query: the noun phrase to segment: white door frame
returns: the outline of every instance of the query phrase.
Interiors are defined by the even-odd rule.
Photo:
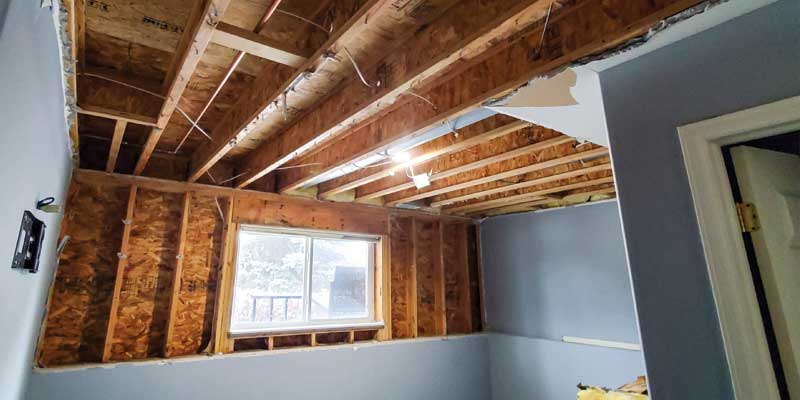
[[[721,151],[722,146],[789,132],[800,129],[800,96],[679,127],[678,130],[702,240],[735,396],[739,400],[751,399],[780,400],[749,265],[731,189]]]

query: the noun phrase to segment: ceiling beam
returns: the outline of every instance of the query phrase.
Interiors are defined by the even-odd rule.
[[[557,202],[561,206],[573,204],[567,198],[581,196],[589,196],[589,199],[585,202],[591,202],[591,196],[598,195],[611,195],[615,193],[616,189],[612,186],[599,189],[596,189],[585,192],[570,194],[559,200],[551,199],[546,199],[529,202],[524,202],[502,207],[477,212],[467,214],[470,216],[475,216],[486,217],[512,213],[519,212],[533,211],[543,205]]]
[[[123,111],[115,110],[89,104],[77,105],[77,112],[81,114],[94,116],[132,123],[140,125],[155,127],[157,124],[157,118],[148,116],[131,113]]]
[[[125,129],[127,125],[127,122],[123,120],[117,120],[115,127],[113,136],[110,147],[109,154],[106,167],[106,172],[114,172]]]
[[[589,187],[609,183],[613,183],[613,177],[605,177],[561,186],[549,188],[527,193],[490,200],[445,209],[444,212],[459,214],[469,214],[475,211],[496,208],[512,204],[529,201],[536,201],[547,195],[561,192]]]
[[[384,150],[395,142],[404,138],[421,134],[432,127],[471,111],[485,102],[508,93],[536,77],[553,71],[587,56],[615,47],[647,32],[656,23],[702,1],[696,0],[580,0],[551,17],[546,27],[542,24],[530,28],[506,41],[498,43],[475,63],[468,63],[448,73],[447,79],[441,79],[427,90],[416,91],[434,106],[417,101],[400,104],[369,123],[356,128],[337,141],[335,151],[318,151],[293,163],[299,165],[318,165],[314,168],[293,168],[280,171],[281,191],[285,192],[305,186],[319,176]],[[269,150],[262,148],[247,159],[243,170],[269,168],[260,155]],[[246,184],[256,174],[241,182]]]
[[[310,54],[302,50],[288,46],[278,41],[252,31],[221,22],[218,25],[212,36],[212,42],[223,46],[275,62],[293,67],[300,67],[307,61]]]
[[[606,163],[599,165],[583,168],[573,170],[530,180],[486,190],[432,202],[430,206],[435,208],[449,205],[455,203],[488,196],[495,194],[517,190],[548,183],[560,180],[592,173],[601,172],[611,170],[611,164]]]
[[[408,167],[417,165],[444,155],[453,153],[490,141],[494,139],[511,133],[532,125],[529,121],[516,121],[500,127],[447,146],[418,155],[405,162],[389,166],[370,175],[353,181],[330,188],[319,194],[324,197],[327,197],[365,185],[369,183],[392,175],[397,172],[403,171]]]
[[[364,71],[364,75],[381,83],[367,88],[360,80],[354,79],[334,93],[302,119],[288,129],[267,139],[263,144],[248,156],[242,168],[247,174],[237,182],[237,187],[243,187],[347,130],[354,125],[371,118],[409,92],[413,93],[413,88],[441,73],[462,57],[475,55],[496,41],[504,39],[544,17],[549,5],[555,0],[501,0],[460,2],[383,59]],[[416,105],[420,107],[421,100],[411,97]],[[305,186],[306,181],[301,184],[293,186],[292,190]]]
[[[385,204],[388,206],[394,206],[398,204],[411,202],[440,195],[446,193],[500,180],[514,177],[568,163],[601,156],[606,155],[608,151],[606,148],[598,148],[590,150],[576,153],[542,162],[532,164],[522,167],[500,173],[444,187],[389,201]]]
[[[560,136],[531,144],[499,154],[465,164],[443,171],[432,174],[429,178],[430,183],[431,182],[457,175],[465,172],[518,157],[564,144],[573,142],[577,139],[567,136]],[[357,194],[355,201],[364,201],[381,197],[404,190],[414,188],[415,184],[411,181],[392,186],[378,191],[365,194]]]
[[[339,42],[349,40],[361,30],[368,15],[374,16],[375,12],[386,5],[384,0],[367,0],[360,8],[351,14],[343,24],[330,34],[325,43],[297,70],[284,76],[276,76],[271,69],[265,69],[266,77],[262,74],[251,88],[240,96],[236,103],[211,131],[213,141],[200,147],[192,156],[191,171],[188,181],[195,182],[209,169],[221,159],[250,133],[250,128],[257,124],[264,114],[268,112],[268,108],[282,96],[296,82],[309,71],[316,70],[318,64],[331,49],[338,47]]]
[[[214,30],[221,19],[231,0],[204,0],[198,1],[190,16],[184,33],[178,45],[172,64],[165,77],[164,84],[165,100],[161,108],[156,125],[150,132],[142,152],[134,169],[134,175],[140,175],[144,169],[173,113],[198,64],[211,40]]]

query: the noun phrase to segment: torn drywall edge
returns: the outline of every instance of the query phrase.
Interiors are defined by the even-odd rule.
[[[113,363],[96,363],[47,368],[33,367],[34,373],[41,374],[59,373],[95,369],[112,369],[117,367],[134,366],[145,366],[168,365],[179,363],[186,363],[246,357],[269,357],[287,353],[342,350],[350,349],[357,352],[361,349],[382,346],[409,345],[428,342],[467,340],[486,338],[487,333],[474,333],[463,335],[455,335],[419,338],[399,339],[388,341],[373,341],[360,343],[309,347],[303,347],[269,350],[257,350],[226,354],[195,355],[165,359],[155,359],[136,361],[129,361]]]
[[[631,39],[625,43],[605,51],[587,56],[579,59],[569,64],[544,73],[533,78],[523,85],[502,96],[495,99],[491,99],[483,103],[483,107],[490,107],[505,106],[511,98],[515,96],[521,89],[530,85],[537,80],[551,78],[570,68],[583,66],[594,62],[608,59],[621,55],[646,44],[660,33],[679,23],[706,12],[721,4],[731,0],[708,0],[685,10],[660,21],[652,26],[647,33]]]
[[[72,138],[69,134],[70,129],[77,118],[77,88],[73,88],[69,83],[75,73],[75,61],[72,55],[72,48],[73,44],[68,31],[68,19],[70,16],[63,0],[58,0],[53,2],[51,12],[55,29],[61,63],[61,74],[62,90],[64,97],[64,118],[66,130],[69,139],[67,142],[70,146],[69,150],[73,157],[73,161],[77,161],[78,147],[77,138]]]

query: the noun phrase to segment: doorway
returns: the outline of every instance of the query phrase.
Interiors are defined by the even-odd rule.
[[[797,371],[792,361],[798,356],[789,348],[795,309],[782,300],[796,298],[786,293],[785,286],[793,287],[793,281],[784,278],[790,270],[797,276],[800,263],[793,254],[783,255],[794,268],[780,268],[781,278],[774,275],[774,267],[763,265],[774,256],[757,255],[756,235],[751,226],[743,237],[742,225],[760,224],[758,235],[773,231],[772,227],[780,224],[791,231],[789,249],[794,252],[798,208],[791,192],[800,197],[800,186],[773,185],[774,189],[767,189],[773,174],[786,175],[788,182],[797,177],[798,169],[769,161],[775,154],[764,152],[785,153],[773,147],[776,136],[800,132],[800,96],[798,96],[679,127],[678,132],[719,321],[729,370],[736,399],[784,400],[791,395],[794,385],[790,374]],[[792,316],[788,323],[784,315]],[[767,194],[773,197],[762,201]],[[792,399],[800,400],[799,394]],[[734,157],[738,159],[734,168]],[[756,206],[747,207],[748,202]]]
[[[721,147],[734,201],[739,214],[743,240],[746,251],[765,334],[781,400],[800,399],[800,372],[797,367],[800,360],[800,275],[800,131],[757,139]]]

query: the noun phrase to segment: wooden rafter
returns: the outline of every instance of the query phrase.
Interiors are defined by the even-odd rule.
[[[336,151],[320,151],[298,160],[297,164],[315,164],[316,168],[297,168],[280,171],[281,191],[303,187],[320,175],[353,163],[387,148],[399,140],[419,134],[444,121],[452,120],[487,101],[507,93],[539,75],[545,74],[579,59],[616,46],[647,32],[654,24],[702,0],[668,0],[657,2],[649,0],[582,0],[565,8],[559,13],[551,17],[545,31],[543,25],[538,25],[502,43],[496,43],[494,48],[473,64],[467,63],[427,89],[417,92],[436,106],[428,107],[418,102],[410,102],[394,107],[380,118],[353,130],[336,142]],[[253,163],[257,158],[254,154],[245,165],[245,169],[254,167]]]
[[[106,172],[114,172],[125,129],[127,125],[127,121],[123,120],[117,120],[116,122],[114,131],[110,147],[109,154],[106,166]]]
[[[354,80],[332,95],[292,127],[270,138],[249,156],[243,168],[249,173],[236,184],[243,187],[320,144],[343,132],[349,127],[374,115],[427,79],[431,79],[443,71],[465,54],[470,54],[493,42],[507,37],[543,17],[553,0],[504,0],[496,2],[461,2],[447,11],[444,15],[415,35],[407,42],[365,72],[366,76],[377,76],[381,81],[381,85],[375,88],[366,88],[359,80]],[[304,184],[291,187],[296,190]],[[420,106],[419,99],[413,103]]]
[[[225,115],[212,131],[213,142],[205,145],[197,150],[192,157],[192,171],[189,178],[189,182],[195,182],[208,170],[249,134],[248,127],[257,122],[267,110],[269,106],[275,102],[308,70],[315,70],[316,65],[330,49],[336,47],[339,41],[348,38],[360,29],[362,20],[368,15],[374,14],[375,10],[383,4],[382,0],[368,0],[340,27],[331,34],[327,40],[303,65],[290,75],[285,77],[265,76],[259,85],[255,85],[247,92],[241,95],[234,108]],[[281,82],[274,83],[276,78],[283,78]]]
[[[204,0],[198,1],[189,19],[189,23],[179,43],[170,69],[167,73],[164,83],[165,100],[162,106],[155,126],[150,132],[142,152],[134,169],[134,174],[138,175],[142,173],[160,138],[178,104],[183,93],[188,84],[195,69],[211,40],[216,27],[229,4],[231,0]]]
[[[299,67],[305,63],[310,55],[306,51],[288,46],[252,31],[221,22],[218,25],[212,37],[213,43],[279,63],[293,67]]]
[[[326,197],[359,187],[371,182],[393,175],[394,173],[402,171],[410,166],[414,166],[441,156],[461,151],[480,144],[522,129],[531,125],[528,121],[516,121],[506,125],[448,146],[415,156],[407,162],[387,167],[363,178],[328,189],[319,195],[323,197]]]
[[[473,180],[428,191],[390,201],[386,204],[392,206],[403,203],[406,203],[436,196],[446,193],[479,185],[486,183],[514,177],[537,171],[543,170],[568,163],[601,156],[607,154],[608,150],[604,148],[598,148],[581,152],[533,164]]]
[[[429,178],[430,182],[434,182],[443,179],[458,175],[459,174],[525,155],[544,150],[548,148],[574,142],[574,138],[566,136],[561,136],[554,138],[545,140],[482,159],[439,172],[431,174]],[[415,186],[413,182],[407,182],[402,184],[396,185],[374,192],[360,195],[356,197],[355,201],[363,201],[380,197],[401,191],[414,188]]]
[[[471,193],[438,201],[432,202],[430,207],[441,207],[463,201],[489,196],[495,194],[517,190],[548,183],[560,180],[592,173],[607,171],[611,169],[611,164],[603,164],[599,165],[577,169],[565,172],[534,179],[486,190]]]
[[[567,198],[575,196],[589,196],[589,197],[597,195],[613,195],[616,191],[613,186],[567,195],[561,200],[547,199],[518,203],[492,209],[470,213],[467,214],[470,216],[480,216],[485,217],[520,212],[531,211],[541,207],[541,206],[554,203],[563,203]]]
[[[580,189],[614,182],[612,177],[605,177],[601,178],[565,185],[559,186],[511,196],[503,197],[496,199],[478,202],[446,209],[449,213],[468,214],[476,211],[501,207],[512,204],[529,201],[535,201],[540,200],[548,195],[576,189]]]

